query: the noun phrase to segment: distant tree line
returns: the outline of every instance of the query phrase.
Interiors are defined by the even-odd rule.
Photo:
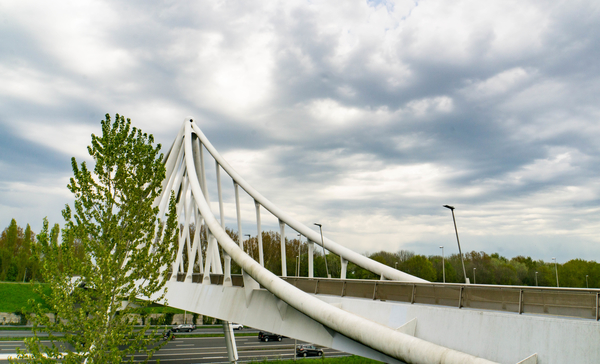
[[[41,282],[45,282],[41,272],[42,265],[45,259],[41,243],[28,224],[25,229],[17,225],[16,219],[12,219],[8,227],[5,228],[0,236],[0,281],[23,282],[28,282],[32,281]],[[60,266],[62,258],[62,252],[68,251],[78,256],[82,254],[82,246],[75,240],[64,240],[60,246],[60,250],[57,259]],[[60,226],[56,223],[49,232],[48,244],[59,245]]]
[[[40,262],[35,235],[32,231],[28,223],[25,230],[17,225],[16,220],[12,219],[8,227],[5,228],[0,237],[0,281],[28,281],[34,279],[39,280],[39,268]]]
[[[554,263],[541,260],[534,260],[530,257],[519,256],[509,259],[498,254],[472,251],[465,254],[464,259],[467,276],[472,283],[483,284],[537,286],[545,286],[556,287],[556,272]],[[29,225],[24,229],[18,226],[14,218],[8,227],[4,229],[0,238],[0,281],[44,281],[39,272],[44,257],[40,255],[40,247]],[[432,282],[443,282],[442,255],[423,256],[410,251],[401,250],[395,253],[382,251],[366,255],[371,259]],[[597,262],[580,259],[574,259],[557,266],[560,287],[600,288],[600,266]],[[287,276],[295,276],[299,267],[300,276],[308,276],[308,244],[298,238],[292,239],[285,238]],[[281,250],[279,233],[271,231],[263,231],[262,239],[265,267],[277,275],[281,275]],[[328,251],[324,258],[322,247],[314,245],[314,277],[326,277],[325,258],[327,262],[327,267],[332,277],[340,277],[341,267],[340,257]],[[461,283],[465,282],[460,257],[457,253],[444,257],[445,279],[447,283]],[[379,279],[380,277],[350,262],[347,269],[347,279]],[[244,240],[244,250],[257,261],[259,260],[258,238],[254,236]],[[58,244],[59,227],[57,223],[50,232],[52,244]],[[81,246],[74,240],[61,248],[74,250],[76,255]],[[232,260],[232,274],[241,274],[241,268]],[[237,232],[227,228],[228,235],[238,243]],[[193,238],[195,230],[192,225],[190,233]],[[201,269],[196,265],[193,270],[198,273]],[[184,257],[186,268],[188,259]],[[205,250],[207,244],[201,244]],[[205,237],[204,229],[201,236]]]

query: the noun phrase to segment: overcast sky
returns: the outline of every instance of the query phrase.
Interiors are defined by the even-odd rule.
[[[293,1],[56,1],[0,0],[0,229],[7,227],[12,217],[39,232],[43,217],[62,224],[61,209],[73,200],[66,186],[71,175],[70,157],[85,160],[91,133],[98,133],[105,113],[124,115],[168,148],[186,116],[192,115],[216,148],[249,183],[266,197],[305,224],[322,223],[325,235],[359,252],[411,250],[424,255],[458,252],[451,214],[441,205],[454,204],[463,251],[479,251],[563,262],[575,258],[598,261],[600,253],[600,1]],[[255,234],[251,202],[244,208],[245,232]],[[229,226],[234,227],[235,209],[227,211]],[[267,228],[276,229],[276,222],[266,217]]]

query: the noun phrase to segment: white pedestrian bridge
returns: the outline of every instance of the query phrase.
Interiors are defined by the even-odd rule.
[[[178,252],[170,270],[166,305],[310,342],[389,363],[459,364],[474,363],[541,363],[600,363],[599,289],[579,289],[430,283],[367,258],[321,235],[278,208],[247,183],[218,153],[192,118],[187,118],[165,158],[167,172],[162,195],[155,203],[164,217],[171,191],[177,196],[178,214],[181,225]],[[261,216],[265,212],[279,220],[281,243],[281,277],[264,268],[261,234]],[[308,277],[289,276],[286,271],[285,236],[286,227],[308,240]],[[259,256],[256,260],[246,253],[244,247],[240,198],[242,192],[254,200],[255,208],[252,220],[256,222]],[[341,278],[313,278],[314,243],[341,257]],[[381,276],[380,280],[345,279],[348,261]],[[233,181],[234,204],[224,203],[221,177],[222,171]],[[235,214],[239,240],[234,242],[225,231],[225,213]],[[224,327],[232,361],[237,360],[232,330],[225,323]],[[231,275],[231,259],[242,268],[242,275]],[[207,162],[212,164],[214,178],[207,178]],[[231,211],[225,211],[224,205],[233,206]],[[191,225],[200,233],[190,233]],[[209,196],[218,196],[212,204]]]

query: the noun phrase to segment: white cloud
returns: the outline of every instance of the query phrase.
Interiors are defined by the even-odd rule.
[[[423,116],[428,113],[433,112],[440,112],[445,113],[453,111],[453,101],[450,97],[444,96],[439,96],[441,97],[428,98],[410,101],[407,105],[408,110],[409,110],[417,116]]]
[[[37,1],[30,1],[26,0],[3,5],[4,9],[9,13],[12,21],[16,23],[30,35],[50,58],[49,62],[57,62],[62,68],[86,77],[91,77],[100,79],[104,78],[109,74],[124,75],[129,70],[136,65],[126,50],[115,46],[107,36],[110,29],[116,28],[119,24],[119,15],[104,1],[87,0],[74,2],[60,1],[53,2],[52,6],[44,6]]]
[[[69,98],[81,96],[84,89],[81,85],[68,78],[53,75],[31,68],[23,66],[11,67],[0,65],[0,79],[2,79],[2,83],[0,83],[0,95],[7,99],[16,99],[46,106],[56,106],[61,105]]]
[[[545,33],[550,22],[549,11],[532,3],[512,1],[501,1],[495,2],[461,1],[452,3],[434,2],[420,2],[406,21],[398,30],[398,52],[431,62],[457,63],[464,62],[468,63],[480,57],[490,60],[500,57],[504,59],[535,53],[541,49]]]
[[[55,121],[47,120],[44,122],[22,122],[15,125],[15,128],[23,138],[42,145],[70,156],[75,156],[81,163],[81,160],[91,160],[87,151],[87,147],[91,141],[91,134],[101,135],[101,131],[99,125],[93,125],[73,123],[58,123]]]
[[[360,109],[353,107],[346,107],[331,99],[325,99],[323,100],[316,100],[307,105],[309,115],[322,122],[337,124],[349,124],[365,116],[365,113]]]
[[[517,87],[527,80],[532,77],[531,72],[528,72],[519,66],[502,72],[487,79],[482,81],[475,81],[461,91],[469,98],[476,99],[486,98],[503,94]]]
[[[553,234],[590,244],[595,238],[596,218],[598,149],[594,143],[600,136],[597,77],[597,13],[587,3],[547,4],[524,1],[463,1],[453,2],[375,1],[339,2],[294,0],[280,3],[190,2],[127,3],[95,0],[43,2],[26,0],[2,3],[0,32],[7,45],[0,50],[0,126],[17,136],[2,139],[3,150],[17,150],[21,139],[85,159],[91,133],[100,131],[98,124],[89,124],[91,119],[100,120],[105,112],[121,113],[168,146],[185,116],[194,114],[219,142],[218,148],[245,179],[302,221],[324,220],[341,243],[361,241],[369,246],[355,245],[359,251],[396,250],[400,246],[429,246],[437,254],[438,241],[451,236],[447,216],[439,217],[442,202],[460,205],[462,230],[484,250],[494,236],[516,236],[506,246],[516,253],[536,234],[545,238]],[[39,189],[40,208],[62,208],[65,197],[56,191]],[[38,186],[21,182],[10,187],[20,197],[36,191]],[[262,144],[244,147],[245,133],[254,133]],[[20,168],[11,159],[0,157],[3,170]],[[254,216],[252,200],[242,210],[247,223]],[[397,199],[403,213],[390,206],[390,199]],[[551,204],[561,205],[562,212],[551,208]],[[282,165],[292,160],[299,166]],[[13,205],[1,210],[17,211]]]

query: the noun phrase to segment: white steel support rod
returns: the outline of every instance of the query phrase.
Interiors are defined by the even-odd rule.
[[[224,268],[223,266],[224,275],[223,286],[226,287],[231,287],[232,285],[231,272],[231,257],[225,252],[223,253],[224,263]]]
[[[340,257],[341,261],[341,271],[340,278],[342,279],[346,279],[347,271],[348,260],[347,260],[342,257]]]
[[[208,201],[209,201],[207,188],[206,177],[204,160],[203,156],[203,152],[204,148],[203,149],[202,144],[200,141],[199,146],[199,155],[201,167],[201,174],[202,172],[201,179],[201,185],[203,192],[204,195],[208,203]],[[210,207],[210,202],[209,205]]]
[[[225,228],[224,215],[224,209],[223,204],[222,191],[220,173],[220,167],[217,161],[215,159],[216,169],[216,175],[218,190],[218,197],[219,203],[220,219],[221,225],[224,229]]]
[[[212,252],[213,246],[210,242],[209,238],[209,234],[207,232],[206,237],[207,243],[206,256],[202,283],[205,284],[211,284],[210,277],[211,268],[212,256]]]
[[[191,123],[191,127],[196,134],[201,140],[204,146],[211,155],[217,160],[220,165],[229,175],[238,184],[263,207],[277,217],[282,220],[291,228],[304,236],[308,239],[321,245],[320,234],[293,218],[275,205],[263,196],[252,187],[239,175],[217,151],[195,123]],[[339,256],[343,256],[350,261],[359,266],[378,275],[384,275],[387,279],[412,282],[427,282],[427,281],[395,269],[386,265],[370,259],[364,256],[336,243],[328,238],[324,238],[323,242],[324,248]]]
[[[244,249],[243,236],[242,232],[241,215],[241,209],[239,195],[239,188],[238,184],[234,181],[234,188],[236,207],[237,224],[238,230],[238,244],[243,251]]]
[[[178,157],[177,156],[178,161],[177,166],[179,166],[176,174],[170,176],[169,181],[166,188],[163,192],[160,203],[158,204],[159,208],[159,218],[163,219],[166,213],[167,207],[170,200],[170,195],[172,191],[177,197],[177,195],[182,177],[185,170],[185,163],[181,164],[183,161],[183,148],[182,148]]]
[[[285,235],[285,224],[286,223],[279,219],[280,233],[281,255],[281,276],[283,277],[287,277],[287,271],[286,256]]]
[[[327,303],[318,298],[304,292],[281,279],[263,267],[243,251],[228,235],[221,227],[213,215],[206,200],[202,199],[202,192],[198,183],[191,182],[191,187],[199,209],[204,217],[209,228],[222,247],[244,270],[248,274],[267,290],[289,305],[316,321],[336,332],[401,361],[413,364],[428,364],[432,363],[447,364],[492,364],[493,362],[448,348],[440,346],[416,337],[408,335],[383,325],[343,310]],[[187,156],[191,154],[191,123],[186,123],[185,151]],[[193,162],[190,158],[186,158],[191,181],[198,181],[195,171],[191,168]]]
[[[183,144],[183,137],[185,129],[185,126],[182,126],[170,149],[168,153],[164,158],[166,161],[165,166],[166,172],[165,176],[167,176],[162,184],[163,200],[165,195],[168,196],[171,190],[171,186],[167,187],[167,183],[172,183],[172,179],[168,178],[173,175],[173,171],[182,158],[183,150],[182,146]],[[161,205],[162,199],[154,202],[153,206]]]
[[[310,240],[308,240],[308,278],[313,278],[314,276],[314,268],[313,264],[314,260],[314,242]]]
[[[200,238],[199,240],[200,232],[200,228],[199,220],[201,219],[198,212],[197,213],[197,208],[192,195],[192,203],[194,210],[194,221],[196,229],[194,233],[193,243],[190,256],[188,256],[188,267],[186,275],[185,282],[191,283],[193,276],[193,269],[196,262],[196,255],[199,254],[200,265],[200,269],[202,273],[203,269],[201,265],[202,258],[201,249],[199,249]]]
[[[297,268],[297,272],[296,276],[299,277],[300,277],[300,272],[301,254],[301,246],[302,248],[301,234],[298,234],[298,243],[299,241],[298,248],[298,259]]]
[[[264,267],[264,256],[262,240],[261,216],[260,211],[260,204],[255,200],[256,217],[257,223],[257,240],[259,256],[259,261],[260,265]]]
[[[223,274],[223,271],[221,262],[221,258],[219,252],[219,245],[217,240],[213,237],[214,244],[213,255],[213,261],[212,265],[213,269],[213,272],[217,274]]]
[[[193,262],[194,256],[192,256],[192,244],[190,236],[190,224],[193,220],[193,209],[195,209],[195,204],[189,188],[186,188],[185,197],[185,223],[184,227],[185,245],[187,249],[187,261],[188,267],[187,271],[189,271],[189,267],[192,266],[193,268]],[[183,265],[182,267],[181,272],[184,273]],[[187,273],[186,276],[187,279]]]
[[[179,231],[178,240],[178,248],[175,259],[172,265],[172,274],[170,280],[176,282],[178,277],[177,278],[179,270],[183,271],[183,265],[182,256],[183,250],[185,243],[185,228],[183,231]],[[185,210],[185,192],[182,192],[180,202],[177,209],[178,216],[182,215],[181,211]],[[186,190],[188,185],[187,185],[189,178],[185,178],[184,187]]]
[[[199,182],[202,189],[204,192],[204,187],[202,177],[204,175],[203,164],[203,158],[202,147],[200,139],[196,137],[192,139],[194,161],[194,165],[197,175],[200,176]]]

